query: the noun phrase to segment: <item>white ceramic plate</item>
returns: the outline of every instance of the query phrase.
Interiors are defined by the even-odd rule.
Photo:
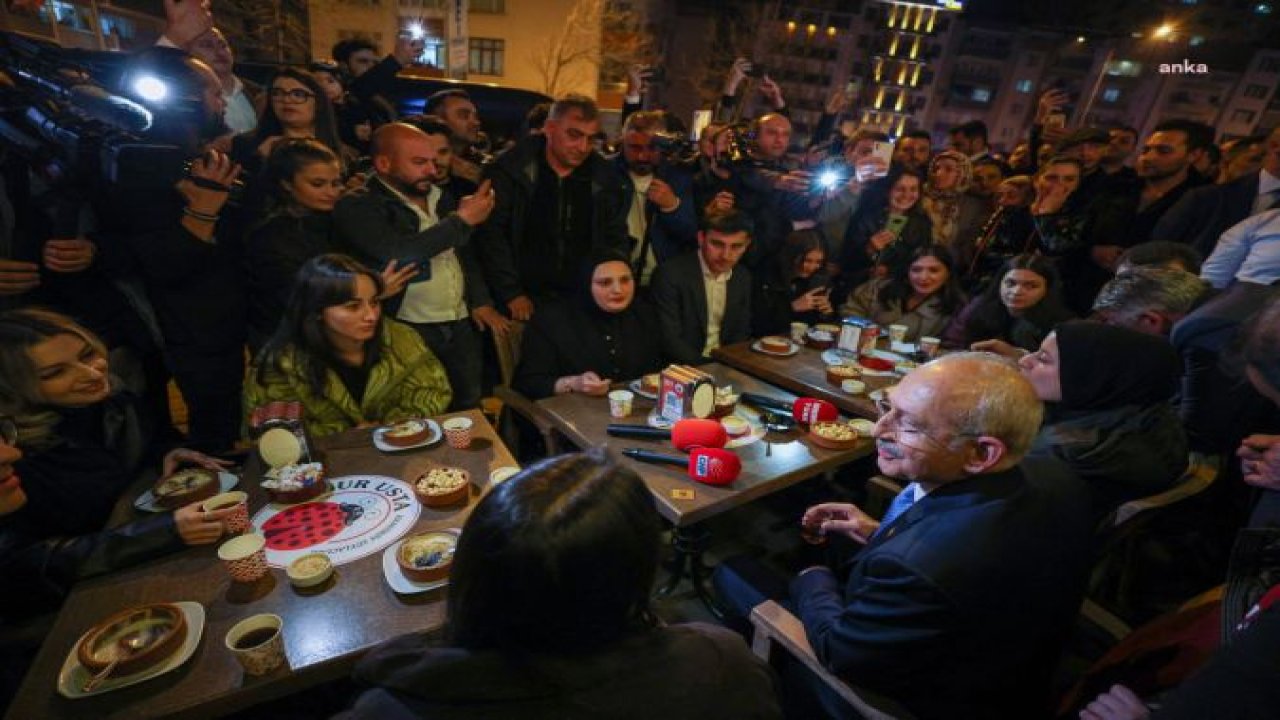
[[[409,595],[422,593],[448,585],[449,580],[447,576],[440,580],[429,582],[417,582],[406,578],[402,572],[396,559],[396,553],[400,546],[401,541],[397,541],[384,550],[382,557],[383,572],[388,584],[396,593]]]
[[[134,506],[138,510],[155,513],[169,512],[169,510],[156,505],[156,500],[151,490],[149,489],[135,499]],[[220,493],[225,493],[236,487],[240,481],[239,476],[225,471],[219,471]]]
[[[86,693],[81,689],[92,675],[79,661],[76,654],[77,643],[73,645],[58,675],[57,688],[59,694],[70,699],[89,697],[137,684],[162,675],[182,665],[192,657],[201,639],[205,623],[205,609],[200,603],[186,601],[173,603],[180,608],[186,618],[187,632],[183,644],[164,661],[133,675],[109,678],[94,690]]]
[[[658,408],[654,407],[647,416],[647,424],[651,427],[666,430],[670,430],[675,423],[659,415]]]
[[[646,391],[643,388],[642,379],[637,379],[630,382],[627,388],[638,396],[651,400],[657,400],[657,393]]]
[[[399,452],[428,446],[440,441],[442,434],[441,426],[433,420],[427,418],[425,421],[428,426],[429,434],[427,438],[416,444],[405,446],[398,446],[390,444],[384,441],[383,436],[390,426],[380,427],[373,432],[373,445],[382,452]]]
[[[782,353],[765,350],[758,339],[749,347],[754,351],[764,354],[779,357],[789,357],[794,355],[799,352],[799,345],[791,341],[790,350]]]
[[[833,348],[822,351],[821,358],[826,365],[851,364],[856,361],[857,355],[846,350]]]

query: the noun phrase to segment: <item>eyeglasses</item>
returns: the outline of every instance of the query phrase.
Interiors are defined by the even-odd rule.
[[[299,104],[304,103],[314,98],[316,94],[306,90],[297,88],[288,90],[280,88],[272,88],[270,91],[270,98],[283,100],[291,104]]]
[[[7,417],[0,417],[0,439],[5,444],[11,447],[16,447],[18,439],[18,427],[14,419]]]
[[[879,422],[901,444],[919,450],[926,449],[903,438],[921,438],[930,442],[940,448],[951,450],[950,445],[921,429],[908,425],[904,425],[901,420],[901,412],[896,410],[887,397],[880,397],[873,402],[880,415]],[[978,437],[977,433],[950,433],[954,437]],[[896,412],[896,416],[890,417]]]

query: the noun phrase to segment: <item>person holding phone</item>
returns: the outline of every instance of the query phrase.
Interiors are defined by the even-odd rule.
[[[842,292],[838,291],[838,297],[876,275],[888,274],[892,268],[907,261],[914,249],[928,245],[932,234],[932,223],[919,207],[923,183],[922,175],[908,169],[895,167],[889,174],[869,185],[845,235],[840,263]]]

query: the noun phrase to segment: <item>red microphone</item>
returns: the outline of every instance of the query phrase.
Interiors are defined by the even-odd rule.
[[[720,486],[731,484],[741,473],[741,459],[731,451],[717,448],[692,448],[688,458],[667,455],[637,448],[627,448],[622,450],[623,455],[645,462],[669,464],[685,468],[690,478],[705,484]]]
[[[827,401],[810,397],[800,397],[794,401],[792,413],[795,421],[806,426],[816,422],[833,421],[838,419],[839,411],[833,404]]]
[[[692,419],[678,420],[669,431],[646,426],[625,424],[608,424],[607,435],[618,437],[631,437],[661,439],[670,439],[675,448],[686,452],[695,447],[722,448],[728,443],[728,434],[720,422],[713,419]]]

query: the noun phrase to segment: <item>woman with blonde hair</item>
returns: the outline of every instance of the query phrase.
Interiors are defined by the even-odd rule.
[[[22,309],[0,314],[0,414],[14,418],[18,446],[26,457],[16,466],[27,490],[26,518],[50,532],[77,535],[102,529],[121,495],[146,468],[160,464],[162,474],[168,476],[182,464],[193,464],[217,471],[228,463],[191,450],[166,448],[159,440],[136,395],[111,373],[106,349],[100,339],[68,317],[48,310]]]

